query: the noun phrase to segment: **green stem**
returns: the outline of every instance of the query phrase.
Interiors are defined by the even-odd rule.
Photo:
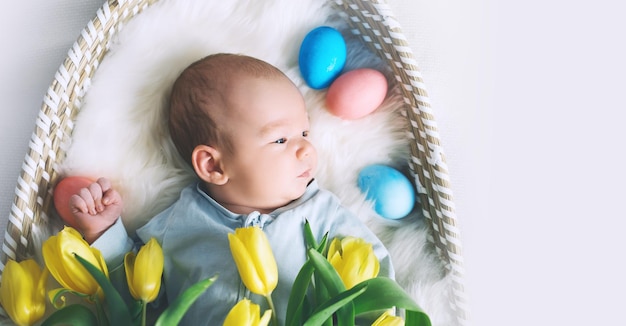
[[[271,308],[272,314],[272,325],[277,326],[279,325],[277,320],[277,316],[273,301],[271,297],[271,293],[264,297],[266,297],[270,310]]]
[[[147,304],[146,302],[142,300],[141,305],[142,303],[142,317],[141,324],[142,326],[146,326],[146,322],[147,308]]]
[[[96,315],[97,321],[99,326],[103,326],[108,324],[106,320],[106,317],[102,303],[99,298],[97,294],[95,295],[94,296],[94,300],[96,307]]]

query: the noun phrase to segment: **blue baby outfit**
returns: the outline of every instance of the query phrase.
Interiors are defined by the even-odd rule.
[[[357,217],[341,205],[337,197],[328,191],[319,188],[315,180],[310,183],[302,197],[268,214],[261,214],[255,211],[247,215],[230,212],[206,194],[200,187],[200,183],[195,183],[183,189],[179,199],[171,206],[151,219],[146,225],[136,231],[143,244],[153,237],[162,245],[165,257],[164,270],[164,284],[167,298],[170,303],[187,288],[199,281],[219,273],[218,279],[192,306],[183,319],[182,325],[221,325],[226,315],[237,302],[246,296],[261,306],[262,313],[267,307],[265,299],[249,293],[241,281],[230,251],[227,235],[239,227],[257,226],[263,229],[268,238],[278,265],[279,279],[277,287],[272,295],[280,324],[283,325],[291,286],[298,272],[306,260],[306,249],[303,231],[305,219],[309,221],[313,234],[319,242],[327,231],[330,238],[349,236],[359,237],[372,244],[381,266],[379,275],[394,278],[394,273],[389,254],[380,241]],[[124,229],[119,221],[94,244],[96,248],[104,245],[103,252],[110,267],[120,263],[122,254],[132,249],[132,241],[128,240]]]

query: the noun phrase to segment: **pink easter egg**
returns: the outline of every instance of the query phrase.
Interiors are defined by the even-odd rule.
[[[380,72],[376,70],[367,68],[360,68],[345,73],[339,76],[330,86],[327,92],[326,99],[326,105],[328,110],[333,114],[343,119],[350,120],[358,119],[372,112],[379,107],[385,98],[387,91],[387,81],[384,75]]]

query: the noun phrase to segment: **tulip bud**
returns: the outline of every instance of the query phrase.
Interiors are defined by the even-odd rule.
[[[390,310],[388,310],[380,316],[371,326],[404,326],[405,324],[404,320],[400,317],[392,315]]]
[[[155,238],[151,238],[139,251],[136,255],[132,252],[126,254],[124,262],[127,280],[131,295],[136,299],[147,303],[155,300],[158,295],[161,285],[161,278],[163,271],[164,259],[163,252],[161,247]]]
[[[366,242],[362,238],[347,237],[341,240],[337,238],[333,239],[329,248],[327,259],[335,269],[340,276],[347,290],[351,288],[355,285],[363,281],[373,278],[377,276],[380,268],[378,259],[375,255],[371,244]]]
[[[223,326],[267,326],[271,317],[271,310],[266,310],[261,318],[260,313],[260,306],[251,302],[249,299],[243,299],[236,304],[229,312],[224,322]]]
[[[99,269],[108,277],[108,269],[104,260],[99,250],[91,247],[82,237],[79,232],[70,227],[66,227],[56,235],[49,238],[44,242],[42,250],[44,261],[46,266],[54,278],[65,288],[75,292],[92,296],[98,294],[100,298],[103,298],[103,293],[98,283],[94,278],[74,256],[78,255]]]
[[[278,276],[277,265],[271,248],[268,240],[264,232],[259,227],[248,227],[246,228],[237,228],[234,234],[229,233],[228,236],[231,252],[243,282],[250,291],[257,294],[268,297],[276,287],[278,280]]]
[[[6,265],[2,277],[2,281],[0,285],[0,303],[11,319],[18,325],[32,325],[44,316],[46,303],[45,294],[45,284],[48,273],[44,270],[43,272],[38,264],[32,259],[28,259],[19,263],[13,260],[9,260]]]

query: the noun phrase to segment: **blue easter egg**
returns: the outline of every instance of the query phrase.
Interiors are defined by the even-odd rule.
[[[314,89],[322,89],[328,87],[332,82],[341,72],[346,62],[347,52],[346,44],[340,32],[331,27],[326,26],[322,26],[314,29],[307,34],[301,44],[299,55],[299,68],[304,79],[309,86]]]
[[[370,165],[360,171],[358,177],[358,185],[362,192],[366,195],[366,199],[374,202],[374,210],[381,216],[388,219],[399,219],[408,215],[412,210],[415,204],[415,190],[410,182],[402,173],[391,167],[383,165]]]

